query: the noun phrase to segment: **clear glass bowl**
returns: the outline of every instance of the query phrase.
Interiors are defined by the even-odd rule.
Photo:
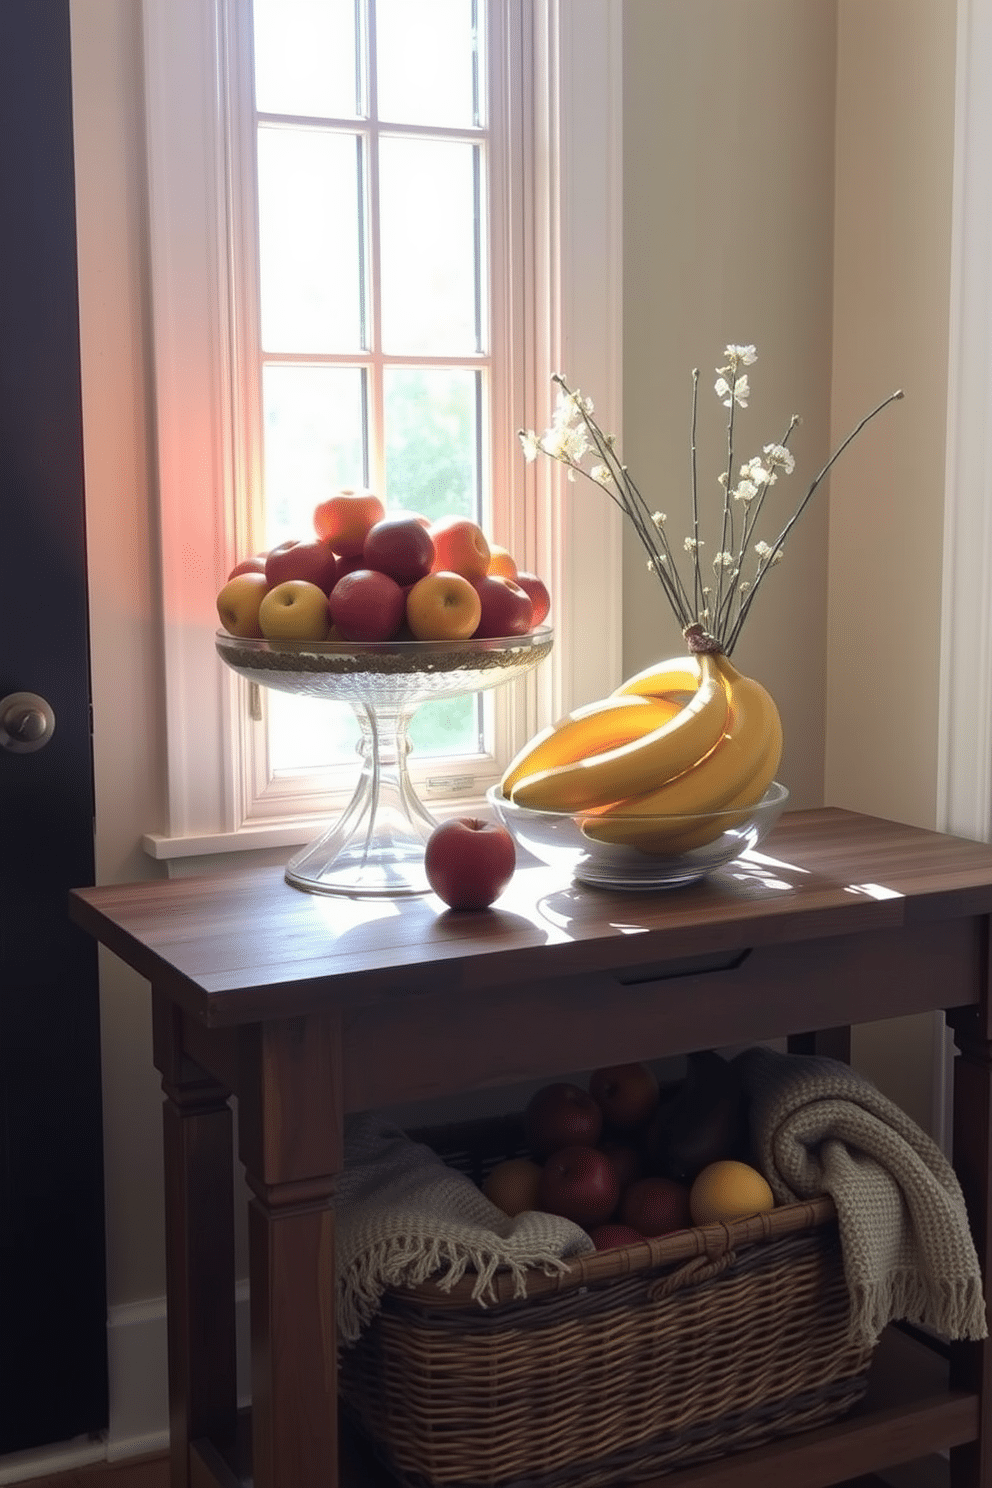
[[[375,643],[274,641],[237,638],[222,630],[215,633],[216,650],[226,665],[247,680],[282,692],[351,704],[361,728],[361,768],[353,798],[335,823],[287,863],[285,878],[297,888],[314,893],[388,897],[429,892],[423,865],[425,842],[437,823],[416,794],[407,766],[409,722],[418,707],[427,700],[486,690],[526,675],[550,653],[554,639],[551,626],[518,637],[440,642],[402,641]]]
[[[518,844],[539,860],[570,874],[580,882],[594,886],[635,890],[670,888],[693,883],[761,843],[788,804],[789,792],[783,785],[773,782],[759,803],[745,812],[735,810],[665,818],[660,835],[656,816],[625,819],[633,841],[641,840],[641,847],[600,841],[590,834],[597,830],[597,817],[589,811],[575,814],[524,808],[505,798],[498,783],[487,791],[487,800],[497,818],[508,828]],[[673,852],[663,845],[670,834],[675,837],[711,837],[699,846]]]

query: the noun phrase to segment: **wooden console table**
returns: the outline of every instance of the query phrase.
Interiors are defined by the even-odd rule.
[[[497,909],[482,914],[441,912],[435,898],[382,901],[312,896],[288,887],[278,869],[73,891],[70,915],[152,984],[155,1059],[164,1087],[172,1488],[229,1488],[250,1478],[257,1488],[369,1488],[385,1479],[339,1440],[336,1406],[332,1203],[345,1113],[554,1076],[606,1064],[789,1035],[793,1047],[844,1049],[844,1030],[854,1023],[945,1008],[959,1048],[954,1081],[954,1151],[985,1276],[991,1259],[992,1036],[989,995],[992,848],[837,810],[788,813],[758,855],[685,890],[641,895],[579,888],[544,868],[521,868]],[[992,1348],[957,1344],[947,1356],[889,1329],[865,1404],[837,1424],[664,1478],[666,1486],[766,1487],[771,1475],[788,1488],[818,1488],[949,1448],[953,1488],[992,1488]],[[250,1190],[249,1219],[252,1406],[246,1430],[236,1403],[232,1094],[238,1101],[238,1149]]]

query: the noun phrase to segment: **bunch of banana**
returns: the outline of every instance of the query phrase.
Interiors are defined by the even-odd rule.
[[[663,662],[631,678],[607,698],[574,711],[531,741],[513,760],[501,780],[503,794],[521,806],[578,815],[585,835],[603,842],[633,846],[647,852],[669,854],[700,846],[744,819],[775,777],[782,749],[781,723],[775,703],[761,683],[742,675],[722,652],[715,650]],[[711,812],[728,813],[714,823]]]

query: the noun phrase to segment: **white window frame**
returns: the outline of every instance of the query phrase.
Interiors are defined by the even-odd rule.
[[[237,492],[251,476],[240,469],[230,415],[238,383],[230,334],[226,214],[239,210],[226,161],[224,86],[230,0],[144,0],[144,26],[152,321],[167,737],[167,815],[163,830],[143,838],[147,852],[167,860],[307,842],[320,824],[315,816],[264,822],[245,820],[250,765],[235,715],[242,685],[214,654],[215,597],[237,555],[239,529]],[[536,138],[547,145],[529,176],[508,188],[523,191],[523,241],[501,245],[521,264],[502,325],[514,325],[528,353],[512,398],[514,426],[545,427],[552,403],[551,373],[561,371],[595,398],[602,421],[620,437],[622,270],[621,0],[491,0],[504,8],[510,42],[535,79],[532,103]],[[515,693],[510,731],[521,742],[552,718],[611,689],[621,677],[621,517],[597,491],[567,483],[554,461],[525,466],[510,435],[496,468],[511,492],[512,524],[501,540],[549,581],[557,639],[551,659]]]

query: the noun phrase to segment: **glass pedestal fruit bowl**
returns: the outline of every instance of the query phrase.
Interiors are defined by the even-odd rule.
[[[696,814],[691,817],[629,817],[624,819],[625,843],[602,841],[595,834],[604,828],[594,812],[569,813],[525,808],[504,797],[498,784],[489,788],[487,802],[518,843],[540,861],[569,873],[579,882],[598,887],[631,890],[666,889],[694,883],[758,845],[770,831],[787,804],[789,793],[785,786],[774,782],[757,804],[749,808]],[[679,842],[697,841],[700,845],[678,848]]]
[[[547,625],[523,636],[459,641],[313,642],[242,639],[220,630],[215,635],[216,651],[227,666],[247,680],[285,693],[351,704],[359,722],[361,767],[353,798],[334,824],[288,862],[285,873],[288,883],[314,893],[389,897],[429,892],[423,864],[425,842],[437,823],[417,795],[407,767],[409,722],[423,702],[491,689],[528,673],[552,651],[553,631]]]

